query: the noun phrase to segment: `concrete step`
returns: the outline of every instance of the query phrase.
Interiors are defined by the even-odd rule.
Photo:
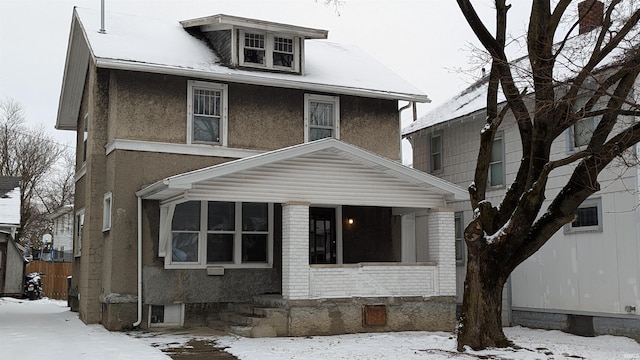
[[[244,314],[240,314],[233,312],[220,312],[220,319],[231,324],[236,325],[252,326],[259,325],[264,323],[265,318],[252,315]]]
[[[253,302],[258,305],[266,307],[275,308],[285,308],[287,304],[287,300],[284,300],[280,294],[268,294],[264,295],[257,295],[253,297]]]

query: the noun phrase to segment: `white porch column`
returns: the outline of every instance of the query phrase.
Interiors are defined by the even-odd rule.
[[[437,262],[438,274],[438,294],[442,296],[456,296],[456,271],[455,248],[455,235],[454,212],[452,209],[437,208],[431,208],[428,214],[429,250],[429,259]]]
[[[284,299],[309,299],[309,274],[310,270],[309,263],[309,202],[289,202],[282,205],[282,295]]]

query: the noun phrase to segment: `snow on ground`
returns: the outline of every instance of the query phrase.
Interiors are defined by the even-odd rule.
[[[99,325],[85,325],[78,318],[77,313],[70,312],[65,302],[44,299],[35,301],[0,298],[0,359],[47,359],[51,360],[74,359],[110,360],[147,359],[171,359],[159,349],[182,346],[192,338],[210,340],[242,360],[299,359],[341,359],[345,360],[376,359],[434,359],[509,359],[520,360],[549,359],[640,360],[640,344],[628,338],[612,336],[580,337],[556,331],[535,330],[519,327],[505,328],[506,335],[520,348],[516,349],[492,349],[476,352],[457,353],[455,339],[451,334],[443,332],[374,333],[296,338],[272,338],[254,339],[231,336],[214,336],[190,335],[186,332],[144,332],[140,331],[125,333],[109,332]]]

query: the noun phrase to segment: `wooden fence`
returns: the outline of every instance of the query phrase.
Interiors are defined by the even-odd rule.
[[[25,274],[36,272],[42,273],[41,277],[43,285],[43,296],[53,299],[67,300],[67,277],[71,275],[72,271],[72,263],[68,262],[53,262],[34,260],[26,265]]]

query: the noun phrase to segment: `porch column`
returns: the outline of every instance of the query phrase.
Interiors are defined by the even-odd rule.
[[[429,252],[429,259],[437,262],[438,274],[438,294],[441,296],[456,296],[456,271],[455,248],[455,235],[454,212],[452,209],[438,208],[431,208],[428,212]]]
[[[282,205],[282,295],[284,299],[305,299],[309,298],[309,275],[310,271],[309,264],[309,209],[310,203],[306,202],[289,202]]]

